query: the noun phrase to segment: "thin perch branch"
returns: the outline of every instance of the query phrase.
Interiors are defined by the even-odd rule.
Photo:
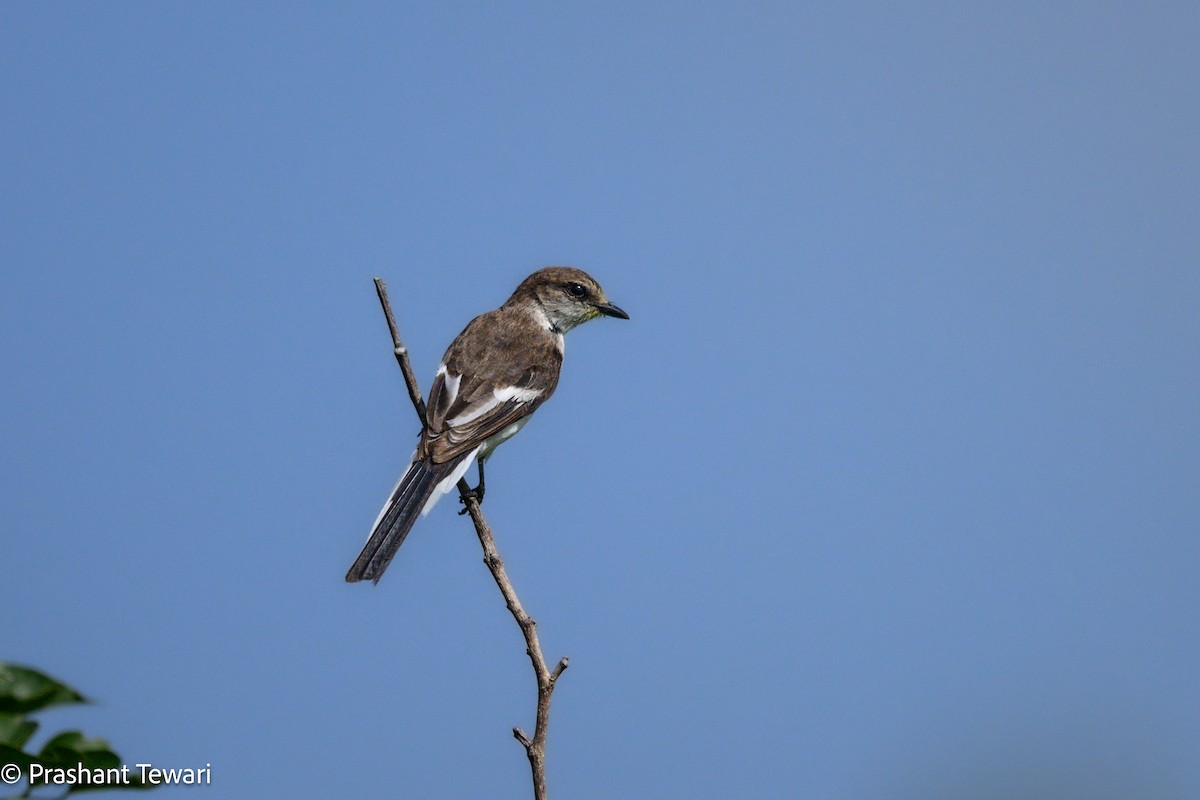
[[[394,354],[402,372],[411,401],[422,425],[424,425],[426,410],[424,400],[410,362],[407,349],[402,343],[389,301],[385,282],[377,276],[374,280],[376,291],[385,315],[393,343]]]
[[[526,613],[507,574],[490,529],[475,498],[466,494],[467,489],[465,481],[461,481],[459,487],[484,552],[484,561],[500,589],[509,610],[520,627],[526,643],[526,649],[533,666],[537,682],[537,707],[534,734],[531,740],[520,728],[513,728],[513,734],[525,748],[532,770],[535,800],[544,800],[546,796],[545,773],[545,752],[551,696],[560,675],[569,665],[569,660],[564,656],[551,672],[547,667],[536,632],[536,621]]]
[[[461,499],[472,521],[484,554],[484,561],[502,594],[507,607],[521,629],[537,682],[537,703],[534,734],[531,739],[519,726],[513,729],[514,736],[524,747],[531,766],[535,800],[546,800],[545,753],[551,697],[557,681],[569,664],[569,659],[563,656],[552,670],[547,667],[536,632],[536,621],[525,611],[507,574],[490,527],[465,479],[461,479],[457,485]],[[425,406],[422,393],[413,372],[407,349],[401,340],[383,279],[374,278],[375,287],[389,327],[396,359],[402,372],[411,401],[423,425],[425,420]]]

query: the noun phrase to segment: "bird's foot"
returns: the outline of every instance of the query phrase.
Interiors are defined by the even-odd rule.
[[[468,514],[468,509],[467,504],[469,500],[474,500],[477,505],[481,505],[484,497],[484,488],[481,483],[479,486],[469,490],[464,494],[460,494],[459,500],[464,506],[458,513],[461,515]]]

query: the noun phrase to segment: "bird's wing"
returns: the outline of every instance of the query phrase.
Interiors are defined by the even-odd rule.
[[[503,316],[484,325],[480,321],[499,312],[491,312],[472,321],[449,348],[436,376],[427,404],[426,425],[420,448],[422,457],[431,457],[435,463],[443,463],[477,448],[487,439],[536,410],[556,389],[562,356],[552,337],[520,326],[506,325]]]

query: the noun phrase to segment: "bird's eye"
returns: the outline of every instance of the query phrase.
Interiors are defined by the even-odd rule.
[[[586,296],[587,290],[584,286],[578,283],[571,283],[567,285],[567,291],[572,297],[579,298]]]

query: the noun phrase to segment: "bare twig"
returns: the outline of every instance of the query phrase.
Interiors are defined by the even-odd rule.
[[[484,561],[500,589],[509,610],[520,627],[526,641],[526,651],[532,663],[537,681],[537,709],[533,739],[518,727],[513,729],[514,736],[525,747],[532,770],[535,800],[544,800],[546,796],[545,773],[545,752],[551,696],[558,678],[569,665],[569,659],[563,656],[552,671],[548,668],[541,649],[536,630],[536,621],[526,613],[507,574],[490,529],[474,496],[467,496],[466,481],[460,481],[459,487],[484,553]]]
[[[426,414],[425,403],[410,362],[407,348],[402,343],[389,301],[386,285],[382,279],[377,277],[374,281],[377,294],[384,312],[394,346],[394,354],[402,372],[411,402],[423,426]]]
[[[519,726],[513,729],[514,736],[524,747],[531,766],[535,800],[546,800],[545,752],[551,697],[557,681],[569,664],[569,659],[563,656],[551,671],[544,659],[536,631],[537,622],[526,613],[507,574],[490,527],[483,515],[480,506],[464,478],[456,484],[462,500],[471,518],[484,554],[484,561],[502,594],[507,607],[521,629],[537,680],[537,704],[534,734],[531,739]],[[412,369],[407,349],[400,338],[383,280],[375,277],[375,287],[388,324],[393,343],[395,356],[403,374],[410,399],[424,426],[425,406],[420,389]]]

